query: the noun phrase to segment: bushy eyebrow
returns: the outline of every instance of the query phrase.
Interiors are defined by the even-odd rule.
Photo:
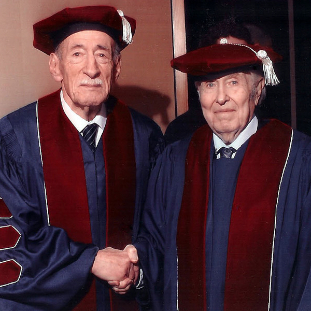
[[[77,48],[80,48],[85,49],[85,46],[81,44],[76,44],[72,46],[68,49],[73,50]]]
[[[73,49],[79,48],[86,49],[86,47],[82,44],[76,44],[72,46],[71,45],[70,50],[75,50]],[[107,47],[108,46],[103,46],[99,44],[98,46],[97,44],[97,49],[101,50],[110,51],[111,51],[111,48]]]
[[[111,51],[111,48],[107,47],[108,46],[97,45],[98,49],[102,50]]]

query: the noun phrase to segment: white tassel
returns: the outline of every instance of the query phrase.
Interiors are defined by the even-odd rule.
[[[131,44],[132,42],[132,37],[131,26],[127,19],[124,17],[124,13],[120,10],[117,10],[118,13],[122,19],[123,33],[122,40],[128,44]]]
[[[257,53],[255,50],[248,46],[243,44],[235,44],[233,45],[243,46],[249,49],[255,53],[258,58],[262,61],[263,69],[265,80],[266,85],[271,85],[273,86],[279,84],[280,82],[277,77],[274,70],[273,64],[266,51],[264,50],[259,50]]]
[[[257,57],[262,61],[263,67],[264,77],[265,75],[265,81],[267,85],[271,85],[273,86],[279,84],[280,82],[277,77],[274,70],[272,61],[271,60],[267,54],[267,52],[263,50],[259,50],[256,54]]]

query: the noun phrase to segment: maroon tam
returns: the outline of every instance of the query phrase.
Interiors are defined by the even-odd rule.
[[[281,60],[281,56],[270,48],[257,45],[227,44],[215,44],[210,46],[204,47],[187,53],[172,60],[171,65],[173,68],[196,77],[203,77],[224,72],[225,73],[229,71],[236,71],[242,68],[255,68],[262,65],[267,84],[271,84],[273,85],[278,83],[277,78],[275,75],[272,63]]]
[[[97,30],[105,32],[114,39],[121,49],[123,49],[132,42],[132,38],[135,32],[136,26],[136,20],[127,16],[124,16],[123,12],[110,6],[84,6],[86,7],[66,8],[45,19],[40,21],[33,25],[34,35],[33,43],[34,47],[49,55],[54,52],[59,43],[72,34],[84,30]]]

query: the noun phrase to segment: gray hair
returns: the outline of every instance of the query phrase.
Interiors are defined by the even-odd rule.
[[[256,98],[257,92],[257,86],[261,79],[264,79],[262,75],[255,71],[250,71],[250,73],[253,79],[253,87],[250,96],[251,100],[253,100]],[[262,90],[258,101],[257,106],[260,106],[266,97],[266,86],[265,84]]]
[[[115,63],[116,65],[119,60],[121,56],[121,50],[120,46],[116,43],[114,48],[112,52],[112,58],[114,63]]]

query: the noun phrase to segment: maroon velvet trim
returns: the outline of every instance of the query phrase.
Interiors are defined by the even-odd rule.
[[[3,199],[0,199],[0,218],[9,218],[13,215],[10,212]]]
[[[65,229],[67,233],[72,240],[84,243],[92,243],[86,184],[82,151],[78,132],[65,115],[62,108],[60,100],[60,93],[58,91],[39,100],[38,105],[38,110],[39,128],[41,148],[43,163],[43,169],[46,188],[49,217],[51,225]],[[91,291],[87,294],[75,310],[96,310],[96,297],[95,286]]]
[[[103,136],[103,142],[105,162],[107,189],[106,195],[107,201],[107,235],[106,245],[121,249],[131,242],[131,235],[134,213],[136,190],[136,166],[134,148],[134,135],[131,115],[128,108],[118,101],[108,117],[106,127]]]
[[[39,130],[43,165],[44,176],[46,188],[48,209],[51,225],[65,229],[67,233],[72,240],[84,243],[92,243],[85,176],[82,151],[78,132],[65,115],[62,108],[60,100],[60,96],[59,91],[39,100],[38,105]]]
[[[11,248],[15,247],[20,237],[20,236],[19,232],[13,227],[11,226],[8,226],[4,227],[0,227],[0,250]]]
[[[261,129],[250,139],[239,174],[232,212],[229,235],[224,310],[263,310],[267,309],[275,212],[279,183],[286,159],[291,137],[291,129],[277,121],[272,121]],[[206,126],[194,134],[187,153],[184,191],[179,220],[177,238],[179,278],[179,305],[181,311],[195,309],[199,311],[206,311],[205,249],[206,244],[205,239],[209,183],[209,162],[211,135]]]
[[[0,286],[6,285],[17,282],[20,276],[21,272],[21,266],[20,266],[13,260],[8,260],[10,261],[2,262],[0,264]]]
[[[136,167],[134,145],[134,137],[132,119],[129,109],[121,103],[117,102],[112,111],[108,116],[107,122],[103,136],[103,142],[105,163],[107,191],[106,190],[107,210],[106,245],[119,249],[123,249],[126,245],[131,243],[132,238],[131,235],[134,216],[136,191]],[[137,305],[135,301],[124,300],[118,295],[111,293],[111,310],[137,310]]]
[[[209,174],[210,162],[209,158],[212,133],[208,126],[204,126],[195,132],[189,146],[186,160],[185,175],[185,182],[183,198],[179,218],[177,236],[178,270],[178,287],[179,291],[178,298],[180,311],[187,311],[192,310],[201,311],[206,310],[205,252],[205,229],[206,225],[209,183]]]
[[[236,311],[245,310],[267,310],[269,295],[269,288],[273,238],[275,219],[275,208],[277,201],[279,184],[287,156],[291,137],[291,128],[273,120],[257,132],[256,138],[251,138],[240,169],[238,182],[232,209],[228,246],[224,310]]]

